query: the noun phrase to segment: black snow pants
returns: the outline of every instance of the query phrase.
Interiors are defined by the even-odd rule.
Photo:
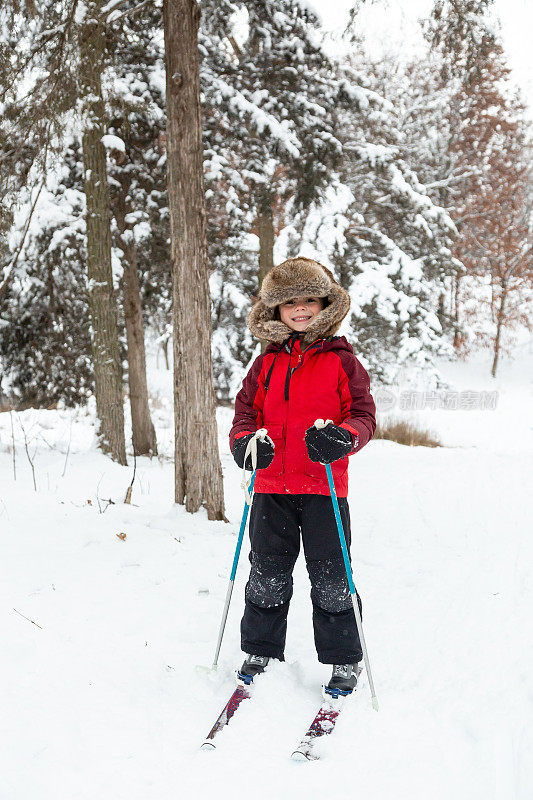
[[[241,645],[243,652],[283,659],[284,655],[288,612],[293,586],[292,572],[299,552],[301,532],[307,569],[310,578],[315,644],[319,661],[326,664],[347,664],[362,660],[362,652],[344,565],[331,497],[323,495],[302,494],[298,495],[266,494],[254,494],[250,515],[251,569],[245,592],[245,609],[241,624]],[[339,498],[341,517],[348,548],[351,540],[349,510],[347,498]],[[359,609],[361,601],[358,594]]]

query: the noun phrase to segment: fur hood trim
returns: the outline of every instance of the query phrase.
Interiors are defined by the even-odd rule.
[[[307,345],[320,338],[326,338],[334,335],[350,309],[350,298],[347,292],[338,284],[330,270],[313,260],[305,257],[297,257],[289,259],[274,267],[266,274],[261,287],[259,300],[254,304],[248,316],[248,325],[253,335],[260,340],[282,343],[294,332],[279,319],[275,319],[277,306],[293,298],[308,296],[327,298],[328,304],[320,311],[301,337],[301,341]]]

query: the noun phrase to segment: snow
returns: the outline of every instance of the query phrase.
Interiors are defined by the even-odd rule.
[[[106,149],[119,151],[125,153],[126,151],[126,147],[124,141],[119,137],[115,135],[111,134],[104,134],[101,138],[102,143]]]
[[[151,362],[149,379],[160,457],[138,459],[131,506],[122,503],[134,468],[117,466],[94,448],[94,407],[0,413],[0,529],[2,536],[1,626],[3,631],[0,796],[14,800],[68,798],[75,800],[165,800],[178,796],[235,798],[254,790],[273,798],[346,796],[353,791],[366,800],[450,800],[530,800],[533,783],[531,721],[533,685],[530,675],[532,586],[528,574],[533,552],[526,499],[533,460],[531,419],[533,342],[524,340],[515,361],[504,360],[498,379],[489,378],[489,356],[438,365],[450,385],[460,391],[498,391],[496,409],[393,411],[420,420],[443,439],[442,449],[411,448],[376,440],[350,461],[354,575],[363,598],[365,631],[381,710],[372,711],[366,677],[340,717],[334,733],[320,744],[324,759],[314,764],[294,764],[288,758],[313,717],[320,700],[320,684],[329,674],[314,655],[308,580],[302,558],[297,563],[285,663],[277,663],[256,683],[254,700],[244,702],[212,753],[198,749],[234,687],[233,669],[240,664],[239,625],[248,565],[243,551],[217,673],[197,671],[196,664],[211,664],[243,505],[240,474],[226,447],[233,410],[221,407],[217,413],[229,524],[208,521],[204,512],[191,516],[173,502],[171,375]],[[25,451],[22,423],[35,469],[37,492]],[[11,419],[16,440],[16,481],[13,476]]]
[[[300,156],[301,143],[293,129],[294,125],[287,120],[278,121],[274,115],[255,105],[251,102],[240,92],[235,90],[226,82],[219,78],[214,81],[221,97],[228,101],[231,108],[244,115],[248,115],[259,137],[266,133],[278,141],[288,154],[296,158]]]
[[[86,18],[88,10],[86,3],[81,0],[76,4],[75,8],[74,21],[79,25],[83,24]]]

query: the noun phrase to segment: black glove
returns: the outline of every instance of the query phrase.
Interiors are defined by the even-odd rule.
[[[264,440],[258,438],[257,443],[257,469],[265,469],[271,464],[274,457],[274,443],[267,435]],[[235,440],[232,452],[234,459],[239,467],[243,468],[244,457],[247,446],[254,434],[249,434]],[[253,469],[251,455],[249,453],[246,463],[246,469],[252,471]]]
[[[346,429],[330,423],[322,428],[311,427],[305,431],[305,441],[309,457],[311,461],[329,464],[345,457],[353,450],[354,444],[354,440],[351,433]]]

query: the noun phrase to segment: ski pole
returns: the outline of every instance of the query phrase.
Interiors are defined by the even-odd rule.
[[[368,676],[372,699],[372,705],[375,710],[378,710],[378,700],[376,694],[362,625],[362,621],[350,562],[342,523],[338,501],[333,479],[331,464],[324,464],[326,471],[341,547],[350,592],[358,631],[363,653],[365,668]],[[333,421],[319,419],[314,422],[314,427],[318,428],[322,428]]]
[[[250,506],[252,501],[253,491],[257,469],[257,439],[264,439],[267,433],[266,429],[259,429],[250,440],[247,446],[244,457],[244,466],[249,454],[251,457],[253,470],[250,481],[247,480],[245,466],[243,468],[243,479],[241,484],[245,493],[245,503],[242,515],[240,528],[235,552],[221,622],[212,669],[216,669],[223,636],[225,629],[238,564],[245,530]]]

